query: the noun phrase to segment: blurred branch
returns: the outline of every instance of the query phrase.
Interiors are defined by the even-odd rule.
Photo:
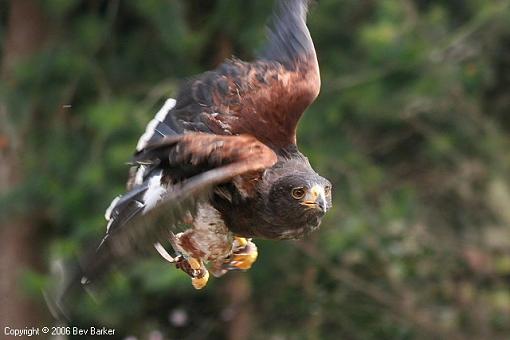
[[[305,242],[297,242],[295,246],[308,256],[326,272],[331,277],[346,285],[352,289],[366,295],[381,304],[387,307],[396,320],[404,324],[409,323],[417,326],[430,335],[438,336],[445,339],[463,339],[459,335],[452,332],[439,325],[428,314],[413,308],[409,300],[402,296],[392,296],[385,291],[372,284],[367,282],[351,272],[334,265],[328,260],[317,250],[310,246]]]

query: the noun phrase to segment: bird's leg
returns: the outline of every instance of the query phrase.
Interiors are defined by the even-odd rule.
[[[190,257],[185,258],[182,254],[178,262],[176,262],[176,267],[182,270],[186,273],[191,277],[193,287],[196,289],[201,289],[205,287],[208,281],[209,277],[209,273],[207,269],[201,260],[196,258]]]
[[[175,264],[176,268],[180,269],[190,276],[192,280],[193,287],[197,289],[201,289],[205,287],[208,281],[209,273],[207,269],[203,263],[200,259],[184,255],[180,252],[175,249],[177,249],[176,242],[178,235],[177,236],[170,232],[170,242],[178,256],[172,257],[160,243],[154,245],[159,254],[166,260],[171,263]]]
[[[258,255],[258,251],[256,245],[249,239],[235,236],[233,243],[232,253],[230,257],[226,259],[222,266],[223,269],[230,270],[246,270],[250,269],[253,264],[256,260]]]
[[[189,256],[180,255],[179,262],[174,265],[180,269],[191,277],[191,283],[195,289],[200,289],[204,288],[209,280],[209,272],[205,266],[201,259]],[[170,242],[174,249],[182,249],[178,245],[178,237],[183,233],[176,235],[171,232],[170,235]]]

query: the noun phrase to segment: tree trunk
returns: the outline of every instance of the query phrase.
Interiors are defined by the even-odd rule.
[[[251,300],[251,284],[246,273],[230,273],[222,279],[225,279],[224,288],[227,302],[224,311],[224,318],[227,323],[226,334],[226,338],[230,340],[248,339],[252,338],[252,322],[253,308]]]
[[[6,214],[0,217],[0,318],[2,329],[6,326],[23,328],[33,326],[41,326],[42,307],[41,303],[29,298],[24,294],[21,282],[21,276],[25,270],[37,267],[40,263],[41,243],[37,238],[39,224],[31,211],[27,211],[24,216]],[[33,55],[41,48],[46,34],[46,20],[37,0],[11,0],[10,9],[6,32],[6,37],[1,68],[1,81],[10,86],[15,86],[14,69],[20,61]],[[0,102],[0,196],[4,196],[22,183],[25,176],[19,155],[23,154],[24,144],[20,137],[20,133],[11,122],[15,112],[9,112],[6,102]]]

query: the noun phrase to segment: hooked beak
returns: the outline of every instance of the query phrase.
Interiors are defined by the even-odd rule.
[[[326,197],[324,188],[318,185],[314,185],[306,194],[303,200],[302,204],[310,208],[317,209],[325,213],[327,209]]]

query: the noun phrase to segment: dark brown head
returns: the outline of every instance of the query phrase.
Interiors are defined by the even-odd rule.
[[[331,196],[331,182],[317,174],[310,166],[306,160],[297,159],[286,161],[266,171],[263,177],[265,189],[260,194],[260,201],[263,205],[260,210],[261,217],[268,223],[267,227],[254,226],[257,236],[274,239],[294,239],[301,238],[318,228],[324,215],[332,207]]]

